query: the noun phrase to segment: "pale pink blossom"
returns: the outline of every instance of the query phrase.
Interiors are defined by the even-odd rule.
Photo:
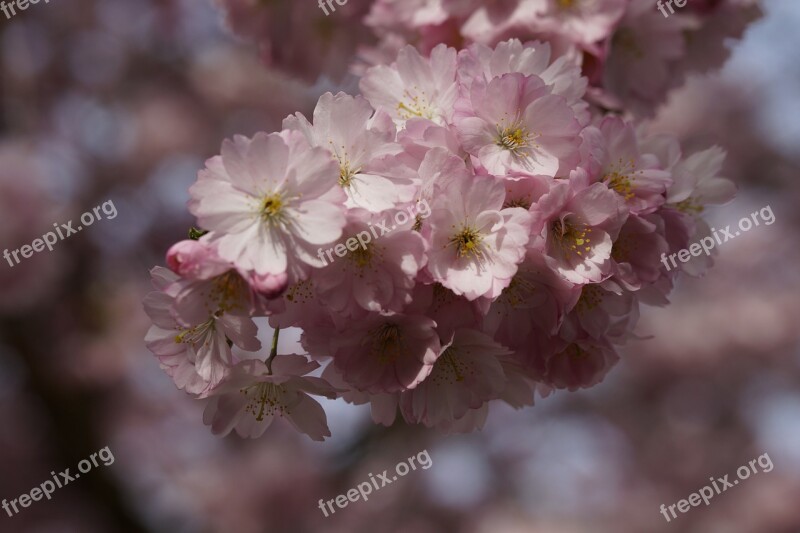
[[[596,143],[592,148],[592,155],[598,168],[598,178],[621,197],[633,214],[645,214],[652,213],[664,203],[666,190],[672,184],[671,173],[662,167],[658,158],[654,154],[644,153],[640,150],[635,131],[631,125],[616,117],[607,117],[599,125],[599,136],[595,131],[589,143]]]
[[[396,62],[389,66],[377,66],[368,70],[360,83],[361,92],[375,109],[387,112],[400,127],[413,116],[429,119],[439,124],[450,123],[458,87],[456,81],[456,50],[441,44],[431,51],[430,59],[422,57],[417,50],[410,46],[401,49]]]
[[[505,383],[505,376],[498,357],[512,353],[495,342],[488,336],[472,329],[458,329],[454,334],[452,341],[445,345],[429,376],[413,390],[402,392],[400,404],[405,420],[412,423],[420,423],[429,427],[440,427],[454,422],[465,416],[470,409],[478,409],[488,401],[497,398],[503,390]]]
[[[613,244],[628,214],[627,210],[618,195],[601,183],[585,187],[562,180],[553,185],[552,189],[537,203],[537,214],[544,222],[544,239],[536,241],[535,245],[541,248],[550,267],[565,279],[575,284],[596,283],[611,276],[611,253]]]
[[[216,246],[220,257],[233,263],[239,269],[262,275],[268,274],[277,275],[288,273],[290,280],[304,279],[311,267],[320,267],[324,264],[317,256],[318,247],[331,244],[339,238],[345,223],[345,216],[342,204],[345,196],[331,176],[337,175],[339,169],[325,150],[309,146],[302,134],[294,132],[258,134],[251,140],[240,136],[223,144],[222,155],[209,160],[190,191],[192,198],[189,209],[197,216],[200,226],[212,232],[205,238]]]
[[[496,298],[509,284],[525,254],[525,247],[530,237],[531,215],[522,208],[503,208],[505,194],[504,185],[493,178],[485,176],[476,176],[469,180],[450,183],[442,195],[434,204],[430,219],[431,241],[428,270],[434,279],[458,295],[464,295],[469,301],[481,297]]]
[[[337,397],[337,390],[323,379],[306,375],[319,367],[318,363],[312,362],[300,355],[291,354],[276,356],[269,365],[257,360],[248,360],[237,364],[209,401],[203,416],[205,424],[210,426],[214,434],[224,436],[234,430],[242,437],[259,438],[276,418],[283,418],[299,431],[317,442],[331,435],[324,410],[310,395],[323,396],[331,399]]]
[[[579,339],[569,343],[564,342],[561,347],[551,352],[543,352],[541,357],[536,358],[533,365],[538,381],[558,389],[566,389],[572,391],[593,386],[600,382],[608,372],[618,361],[619,357],[612,345],[607,340],[594,340],[588,337]]]
[[[455,122],[457,131],[465,149],[491,174],[500,175],[516,172],[553,176],[565,174],[574,168],[578,161],[580,125],[564,96],[554,94],[540,77],[511,73],[487,81],[482,78],[474,80],[467,94],[460,98]]]
[[[175,380],[178,386],[193,394],[203,395],[218,385],[236,361],[228,341],[243,350],[255,351],[260,348],[256,327],[249,316],[207,308],[202,301],[196,300],[196,305],[187,307],[188,311],[181,316],[176,310],[177,298],[185,289],[184,281],[167,269],[155,268],[152,272],[154,283],[159,290],[151,293],[144,300],[145,310],[153,323],[145,339],[148,348],[162,361],[162,365]],[[194,318],[191,323],[186,318]]]
[[[388,156],[398,153],[402,148],[395,142],[395,128],[389,116],[382,111],[375,112],[367,101],[361,96],[354,97],[341,93],[334,95],[328,93],[321,95],[314,112],[312,125],[301,113],[287,117],[283,124],[285,129],[301,131],[311,145],[327,149],[338,166],[338,173],[329,176],[329,180],[335,180],[347,194],[348,199],[347,206],[364,208],[372,212],[379,212],[394,207],[399,203],[409,201],[413,190],[411,181],[396,179],[393,174],[384,172],[386,165],[381,162]]]
[[[398,312],[411,302],[411,292],[415,284],[417,274],[426,262],[426,243],[420,234],[412,229],[412,225],[394,228],[386,235],[373,236],[383,231],[373,224],[380,224],[385,216],[372,217],[366,211],[354,209],[349,212],[349,221],[344,230],[342,240],[334,246],[334,250],[321,251],[327,263],[326,267],[314,273],[313,280],[321,299],[327,304],[331,312],[346,317],[362,317],[368,312]],[[393,216],[386,216],[386,220],[394,220]]]
[[[427,377],[440,353],[441,347],[435,328],[436,323],[426,317],[418,315],[392,314],[388,315],[372,314],[359,321],[349,323],[343,332],[320,328],[304,332],[303,343],[312,355],[322,352],[333,357],[333,363],[344,379],[351,387],[373,394],[380,393],[391,393],[414,388]]]

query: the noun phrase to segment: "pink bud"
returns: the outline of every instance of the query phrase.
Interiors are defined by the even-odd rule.
[[[200,241],[190,240],[184,240],[175,244],[169,249],[166,259],[169,268],[178,275],[190,279],[210,279],[226,272],[232,268],[230,264],[220,259],[213,247]]]
[[[249,277],[249,282],[253,290],[269,299],[276,298],[281,295],[288,285],[288,275],[284,272],[276,275],[270,274],[260,275],[253,272]]]

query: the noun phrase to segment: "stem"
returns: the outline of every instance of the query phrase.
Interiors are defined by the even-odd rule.
[[[279,336],[280,328],[278,327],[274,330],[271,349],[270,354],[266,362],[267,367],[270,374],[272,373],[272,360],[276,357],[277,353],[277,348]]]

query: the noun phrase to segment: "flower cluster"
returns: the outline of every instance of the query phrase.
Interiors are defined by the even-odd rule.
[[[478,43],[493,46],[507,38],[549,41],[554,49],[580,67],[590,82],[589,99],[608,109],[629,111],[647,117],[665,100],[668,91],[682,85],[687,73],[719,67],[728,56],[727,39],[740,37],[748,23],[761,15],[756,0],[694,0],[665,17],[652,0],[375,0],[365,21],[381,39],[377,46],[362,48],[363,57],[372,61],[382,61],[381,52],[392,52],[405,43],[413,43],[425,54],[440,42],[458,47],[464,44]]]
[[[468,431],[482,427],[492,400],[522,408],[553,389],[575,390],[598,384],[618,359],[617,347],[630,337],[641,303],[665,305],[677,271],[664,268],[663,255],[685,248],[710,229],[699,217],[706,205],[726,202],[735,194],[731,182],[718,176],[724,156],[718,147],[685,156],[675,138],[647,136],[622,118],[598,113],[584,98],[587,84],[578,67],[562,56],[554,60],[549,43],[508,40],[493,48],[477,44],[460,51],[439,44],[427,58],[410,46],[401,49],[394,63],[369,69],[361,81],[362,96],[324,94],[310,120],[298,113],[285,119],[282,131],[224,141],[220,155],[210,159],[190,191],[190,208],[204,235],[175,244],[166,257],[169,267],[152,271],[156,290],[144,302],[154,324],[146,340],[166,371],[185,392],[209,400],[205,419],[215,432],[258,436],[277,415],[317,440],[329,435],[323,409],[311,396],[341,397],[354,404],[370,403],[375,422],[391,424],[399,412],[405,421],[450,431]],[[267,317],[272,328],[301,327],[303,346],[310,356],[261,354],[254,317]],[[430,216],[402,217],[408,222],[367,243],[354,239],[369,225],[398,213],[419,213],[424,202]],[[348,255],[330,264],[320,251],[347,242]],[[700,274],[711,258],[704,257],[680,266],[691,274]],[[320,378],[307,375],[327,362]]]
[[[608,110],[632,112],[640,116],[650,116],[665,99],[669,91],[683,84],[687,74],[718,68],[729,55],[728,40],[740,37],[748,24],[761,15],[757,0],[692,0],[666,17],[653,0],[352,0],[330,17],[302,2],[261,2],[257,0],[217,0],[226,12],[229,25],[233,31],[259,44],[267,63],[312,80],[321,71],[337,80],[347,68],[346,62],[357,48],[361,61],[350,66],[355,73],[362,74],[364,65],[389,64],[404,45],[412,44],[425,56],[442,43],[458,48],[476,44],[494,46],[510,38],[549,42],[557,53],[579,68],[591,83],[586,98]],[[297,53],[304,46],[321,52],[312,54]]]

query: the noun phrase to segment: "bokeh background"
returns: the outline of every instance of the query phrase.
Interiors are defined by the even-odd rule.
[[[142,343],[148,324],[140,300],[150,289],[148,271],[193,223],[185,207],[188,188],[205,159],[217,153],[223,137],[278,129],[282,118],[295,111],[310,112],[318,96],[333,85],[325,80],[309,85],[263,66],[257,50],[229,35],[210,0],[63,0],[35,5],[9,21],[0,15],[0,248],[14,248],[110,199],[119,216],[103,221],[13,268],[0,263],[0,498],[13,499],[107,445],[116,459],[10,518],[0,510],[0,532],[341,533],[375,532],[554,533],[602,532],[800,533],[800,194],[800,1],[765,0],[765,17],[751,26],[721,73],[690,80],[661,111],[651,128],[679,134],[688,150],[719,144],[730,151],[725,173],[741,188],[736,201],[709,214],[713,225],[724,227],[769,204],[777,219],[721,246],[716,266],[703,279],[683,279],[666,309],[645,309],[636,340],[604,383],[586,392],[553,394],[526,411],[494,408],[482,433],[449,437],[398,423],[389,429],[372,425],[367,409],[326,401],[333,438],[318,444],[278,424],[257,441],[213,437],[202,423],[202,405],[177,390]],[[414,473],[326,519],[316,505],[424,450],[429,452],[434,466]],[[766,452],[775,466],[667,524],[658,509],[682,498]],[[297,334],[281,336],[281,350],[293,349]]]

